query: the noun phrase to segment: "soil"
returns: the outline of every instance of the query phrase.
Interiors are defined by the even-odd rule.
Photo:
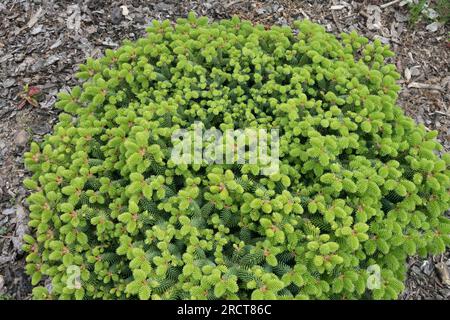
[[[215,19],[228,18],[233,15],[269,26],[273,24],[290,25],[294,20],[307,18],[325,26],[328,31],[337,34],[354,30],[371,39],[379,38],[382,42],[389,43],[397,55],[390,61],[396,64],[403,76],[400,82],[402,89],[399,96],[398,104],[419,123],[423,123],[427,128],[439,130],[439,138],[446,150],[450,150],[450,72],[450,46],[448,41],[449,25],[441,25],[434,31],[428,20],[411,26],[408,10],[398,2],[375,0],[370,1],[276,0],[272,1],[234,0],[183,1],[103,0],[80,1],[54,0],[3,0],[0,4],[0,246],[0,298],[30,299],[31,287],[29,279],[24,272],[24,254],[21,250],[22,236],[27,230],[27,207],[25,201],[27,192],[21,184],[27,174],[23,166],[23,155],[32,140],[42,141],[44,135],[50,132],[58,114],[54,106],[57,92],[78,83],[73,76],[78,67],[88,57],[100,57],[106,48],[116,49],[125,39],[134,40],[144,35],[146,27],[155,19],[168,19],[173,21],[179,17],[185,17],[189,11]],[[416,257],[410,259],[406,289],[400,299],[450,299],[450,287],[443,282],[437,265],[450,267],[450,251],[442,255],[422,260]],[[20,107],[21,97],[25,85],[38,87],[41,92],[35,107],[28,103]]]

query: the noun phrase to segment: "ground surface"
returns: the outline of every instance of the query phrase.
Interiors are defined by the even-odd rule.
[[[24,255],[20,248],[22,235],[27,229],[26,191],[20,184],[26,174],[22,164],[22,155],[31,140],[40,140],[50,131],[58,114],[54,108],[55,96],[58,91],[77,82],[72,76],[78,65],[89,56],[99,57],[106,48],[115,48],[125,39],[136,39],[144,34],[146,26],[154,19],[185,17],[190,10],[214,19],[227,18],[234,14],[246,19],[268,25],[275,24],[290,24],[293,20],[308,18],[325,26],[332,33],[355,30],[371,39],[380,37],[382,41],[390,44],[397,55],[392,60],[403,75],[402,89],[398,103],[411,116],[431,129],[439,130],[439,138],[446,148],[450,151],[450,75],[449,71],[450,49],[448,42],[449,26],[442,26],[433,32],[426,29],[427,23],[423,22],[413,27],[408,24],[408,11],[397,3],[385,6],[388,1],[375,0],[357,1],[312,1],[292,0],[258,1],[253,0],[165,1],[148,1],[132,0],[114,1],[94,0],[90,1],[42,0],[2,0],[0,4],[0,251],[0,295],[20,299],[29,299],[31,290],[28,277],[24,275]],[[450,288],[444,285],[435,265],[440,261],[450,266],[449,251],[445,255],[422,260],[411,258],[406,290],[401,299],[450,299]],[[21,109],[16,106],[20,103],[19,93],[25,84],[37,86],[43,91],[37,107],[27,105]]]

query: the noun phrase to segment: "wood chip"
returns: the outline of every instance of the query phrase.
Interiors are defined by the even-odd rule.
[[[244,1],[245,0],[234,0],[236,1],[232,1],[224,5],[225,8],[228,8],[236,4],[238,4]]]
[[[310,19],[310,18],[306,12],[301,8],[300,7],[299,11],[306,19]]]
[[[393,1],[380,5],[380,9],[381,8],[383,9],[395,4],[401,1],[402,0],[393,0]]]
[[[377,30],[382,28],[381,17],[381,10],[379,6],[373,5],[369,5],[367,8],[367,12],[368,16],[366,24],[368,29],[371,30]]]
[[[444,116],[450,117],[450,114],[445,113],[440,111],[435,111],[431,114],[438,114]]]
[[[412,82],[408,85],[408,88],[425,89],[436,90],[443,91],[443,89],[441,86],[437,85],[428,84],[424,83]]]
[[[0,275],[0,293],[3,293],[4,289],[3,291],[4,285],[4,279],[2,275]]]
[[[39,19],[42,13],[42,8],[40,7],[37,11],[30,19],[27,25],[27,28],[30,28],[34,26]]]
[[[43,11],[42,7],[40,7],[36,12],[36,13],[32,15],[32,16],[26,25],[16,30],[15,33],[16,37],[18,35],[24,30],[28,28],[32,28],[37,22],[41,16]]]
[[[66,25],[69,30],[75,30],[73,31],[78,32],[80,31],[81,19],[81,11],[78,5],[69,5],[67,9],[67,14],[69,15],[66,22]]]
[[[332,10],[340,10],[344,8],[346,6],[342,5],[334,5],[329,8]]]
[[[409,68],[405,68],[404,73],[405,80],[408,82],[411,80],[411,72]]]
[[[341,31],[342,33],[342,28],[340,24],[338,19],[337,18],[336,13],[333,11],[331,11],[333,20],[336,26],[340,33]]]

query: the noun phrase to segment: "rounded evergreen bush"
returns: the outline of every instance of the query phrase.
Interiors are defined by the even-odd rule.
[[[212,23],[191,14],[175,23],[154,21],[146,37],[124,45],[115,51],[109,50],[98,60],[88,59],[77,74],[84,82],[67,93],[60,93],[57,105],[62,111],[53,132],[41,143],[32,143],[30,152],[25,154],[25,164],[34,175],[24,183],[33,192],[29,197],[31,235],[26,236],[27,272],[31,275],[35,298],[118,299],[129,298],[152,299],[354,299],[360,298],[394,299],[403,291],[407,256],[442,253],[450,242],[450,222],[444,215],[450,204],[450,154],[439,156],[442,146],[435,140],[437,133],[413,122],[396,104],[399,76],[394,65],[385,63],[394,54],[377,40],[371,42],[355,33],[341,35],[339,40],[318,25],[307,21],[296,21],[293,28],[275,26],[269,29],[235,18]],[[194,123],[201,123],[204,129],[277,129],[279,133],[279,171],[263,175],[261,163],[177,163],[171,159],[173,133],[180,129],[194,129]]]

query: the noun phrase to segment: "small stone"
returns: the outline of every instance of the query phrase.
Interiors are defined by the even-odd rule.
[[[420,268],[427,276],[430,276],[432,273],[434,268],[432,264],[427,260],[423,262]]]
[[[434,22],[426,26],[426,30],[430,31],[431,32],[436,32],[442,25],[442,24],[438,22]]]
[[[25,130],[21,130],[16,134],[15,138],[15,142],[18,147],[25,147],[27,144],[29,140],[29,135]]]
[[[119,7],[122,9],[122,15],[124,16],[128,16],[129,12],[128,8],[126,7],[128,6],[123,5]]]
[[[449,286],[450,286],[450,273],[448,268],[446,264],[442,262],[440,262],[436,264],[436,268],[440,279],[443,284]]]
[[[114,24],[119,24],[122,20],[123,17],[122,10],[120,7],[116,7],[112,9],[111,16],[111,22]]]
[[[15,81],[13,78],[10,78],[4,81],[3,82],[3,86],[4,88],[8,88],[14,85]]]

